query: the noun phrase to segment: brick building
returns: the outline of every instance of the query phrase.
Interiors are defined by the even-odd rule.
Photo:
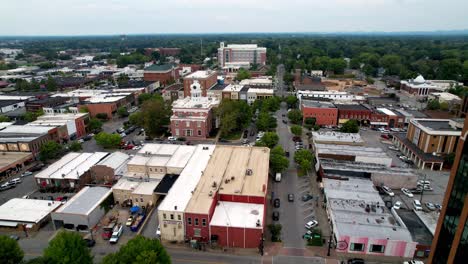
[[[178,99],[182,99],[184,96],[184,87],[182,83],[177,83],[170,85],[163,89],[162,94],[164,100],[167,101],[174,101]]]
[[[89,98],[81,102],[78,108],[87,108],[89,113],[90,117],[96,117],[97,114],[102,113],[106,114],[108,119],[112,118],[113,114],[116,112],[119,107],[123,106],[128,108],[131,104],[130,102],[134,100],[133,94],[129,93],[120,93],[123,95],[115,94],[111,94],[107,95],[105,94]]]
[[[199,83],[201,91],[201,96],[207,96],[207,90],[210,90],[209,89],[217,84],[217,74],[215,71],[207,70],[205,71],[197,71],[191,74],[186,76],[183,80],[184,90],[184,97],[190,96],[191,89],[191,85],[196,81]]]
[[[49,97],[43,99],[35,100],[26,102],[26,110],[29,111],[34,112],[42,110],[44,108],[53,108],[61,105],[66,103],[69,99],[65,97]]]
[[[168,64],[158,65],[154,64],[144,69],[144,78],[143,76],[144,81],[152,82],[156,82],[159,81],[161,85],[165,85],[178,79],[179,77],[178,71],[176,67],[172,64]]]
[[[311,101],[307,100],[303,100],[301,104],[301,108],[304,120],[310,117],[316,119],[316,124],[320,126],[324,125],[335,126],[337,125],[338,115],[338,108],[336,108],[334,104],[327,102]]]
[[[57,127],[43,126],[29,126],[12,125],[7,127],[0,131],[0,151],[9,152],[32,152],[36,156],[39,152],[42,145],[47,142],[51,140],[58,142],[60,142],[59,132]]]
[[[196,80],[191,84],[190,91],[191,96],[181,99],[179,99],[173,102],[172,107],[173,114],[170,120],[171,132],[173,136],[184,137],[191,139],[206,139],[211,131],[216,125],[214,120],[213,109],[220,103],[217,99],[204,96],[199,82]]]
[[[368,108],[360,104],[334,104],[337,108],[339,113],[338,116],[338,124],[342,124],[351,119],[359,121],[362,125],[369,125],[370,123],[372,113],[371,109]]]
[[[225,47],[224,42],[220,42],[220,48],[218,48],[218,60],[220,67],[224,67],[228,63],[245,63],[262,65],[266,65],[266,57],[267,49],[263,47],[258,47],[257,44],[230,44]]]

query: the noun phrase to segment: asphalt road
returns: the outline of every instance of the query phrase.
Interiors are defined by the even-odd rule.
[[[307,191],[309,184],[302,179],[298,179],[296,171],[296,166],[293,159],[295,150],[295,146],[292,140],[292,135],[289,130],[289,125],[283,123],[281,120],[287,118],[281,116],[287,114],[287,108],[285,103],[282,103],[281,108],[276,114],[277,115],[278,123],[277,132],[279,136],[279,144],[283,147],[285,151],[289,151],[290,155],[290,166],[287,171],[283,173],[281,183],[273,182],[272,189],[274,193],[274,198],[280,198],[281,204],[279,209],[274,208],[271,210],[280,211],[280,222],[282,225],[282,239],[285,247],[298,248],[304,248],[305,242],[302,238],[303,233],[305,232],[304,225],[306,221],[303,215],[303,205],[299,198],[301,191],[304,191],[304,186]],[[292,202],[288,202],[287,197],[288,193],[294,194],[296,201]]]

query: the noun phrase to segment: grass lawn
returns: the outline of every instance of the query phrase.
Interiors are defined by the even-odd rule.
[[[241,137],[243,132],[241,131],[235,131],[228,135],[221,138],[223,138],[229,140],[239,140]]]

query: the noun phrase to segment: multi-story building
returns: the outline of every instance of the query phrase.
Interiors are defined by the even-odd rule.
[[[334,105],[337,107],[338,111],[338,124],[342,124],[349,120],[355,120],[359,121],[362,125],[370,125],[370,123],[372,112],[370,108],[363,106],[365,105],[354,103],[356,104],[338,104],[338,103]]]
[[[468,144],[467,140],[468,134],[468,118],[465,118],[463,131],[458,141],[455,160],[452,169],[439,218],[431,249],[429,260],[429,264],[456,263],[464,263],[468,257],[468,175]]]
[[[205,71],[197,71],[184,77],[183,81],[184,89],[184,97],[190,96],[191,94],[191,87],[193,83],[198,82],[200,86],[200,88],[202,92],[201,96],[207,96],[207,92],[210,88],[214,87],[217,83],[217,75],[216,71],[207,70]]]
[[[167,101],[172,101],[170,102],[183,98],[184,96],[184,88],[182,83],[177,83],[170,85],[163,89],[162,94],[164,100]]]
[[[411,94],[419,96],[425,97],[434,92],[443,92],[452,87],[458,85],[463,85],[463,84],[453,80],[425,80],[422,75],[418,75],[415,79],[411,79],[406,81],[401,81],[400,89],[406,91]]]
[[[304,120],[307,118],[315,118],[316,124],[319,125],[323,125],[336,126],[338,117],[338,110],[333,103],[307,100],[303,100],[301,103],[301,108]]]
[[[66,135],[60,135],[61,138],[80,138],[86,135],[86,125],[89,120],[89,113],[74,113],[56,114],[53,110],[49,108],[45,108],[45,115],[39,116],[36,121],[31,122],[26,125],[33,126],[47,126],[66,127]]]
[[[0,100],[0,114],[1,114],[16,110],[17,109],[23,108],[25,105],[25,101],[21,100]]]
[[[402,152],[412,160],[420,168],[426,168],[442,170],[445,155],[455,152],[458,144],[462,129],[462,124],[458,120],[442,119],[412,119],[409,124],[407,134],[395,134],[392,141],[399,147]]]
[[[154,82],[159,81],[161,85],[165,85],[178,79],[179,77],[178,71],[176,67],[172,64],[166,64],[160,65],[154,64],[144,69],[143,77],[144,81]]]
[[[30,126],[10,125],[1,130],[0,131],[0,151],[9,152],[31,152],[36,156],[39,152],[41,146],[48,141],[53,140],[57,142],[61,141],[59,134],[58,128],[49,126]],[[65,131],[66,134],[66,128]]]
[[[233,63],[245,65],[246,63],[252,65],[252,64],[265,65],[266,63],[266,57],[267,49],[263,47],[260,47],[256,44],[228,44],[226,47],[223,41],[220,44],[220,48],[218,48],[218,60],[220,67],[225,67],[227,64],[232,66]]]
[[[173,114],[170,119],[171,125],[171,132],[173,136],[178,136],[195,139],[206,139],[213,128],[216,124],[213,113],[213,108],[217,106],[220,102],[215,98],[210,98],[203,95],[202,87],[198,81],[194,81],[191,85],[190,90],[190,96],[173,102],[172,107]]]
[[[296,93],[296,95],[299,100],[299,101],[307,99],[314,100],[325,100],[337,102],[361,102],[365,101],[365,97],[360,95],[356,95],[345,92],[335,91],[336,90],[324,91],[313,91],[301,90]]]
[[[64,104],[67,102],[68,98],[64,97],[49,97],[43,99],[28,101],[26,104],[26,110],[29,111],[34,112],[42,110],[44,108],[53,108]]]
[[[104,94],[91,97],[81,102],[79,106],[80,109],[83,108],[87,109],[91,117],[96,117],[97,114],[106,114],[108,119],[112,118],[113,114],[116,113],[117,109],[122,106],[129,108],[130,104],[134,99],[132,93],[117,93],[113,94]]]

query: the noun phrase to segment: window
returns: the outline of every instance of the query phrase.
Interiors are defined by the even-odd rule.
[[[202,220],[202,226],[206,226],[206,220],[204,217]]]
[[[181,221],[181,215],[179,215],[177,216],[179,221]]]
[[[175,129],[175,132],[176,136],[179,136],[179,129]]]
[[[167,218],[167,217],[165,213],[163,215],[164,220],[165,219]]]
[[[174,220],[174,215],[172,214],[170,214],[170,219],[173,220]]]
[[[202,135],[202,131],[200,130],[198,130],[198,136],[201,136]]]
[[[350,250],[353,251],[363,251],[364,249],[364,247],[365,245],[361,243],[351,243]]]
[[[191,217],[188,217],[187,220],[188,225],[192,225],[192,221]]]
[[[195,226],[198,226],[199,224],[199,219],[198,218],[194,218],[195,222]]]
[[[379,253],[383,253],[385,249],[385,246],[381,245],[371,245],[370,248],[370,252]]]
[[[140,202],[143,202],[144,201],[143,198],[140,198]]]
[[[179,121],[177,119],[175,122],[175,126],[178,127],[179,125]]]
[[[197,127],[201,127],[201,121],[198,121],[197,123]]]
[[[186,127],[189,127],[190,125],[190,121],[186,121]]]

